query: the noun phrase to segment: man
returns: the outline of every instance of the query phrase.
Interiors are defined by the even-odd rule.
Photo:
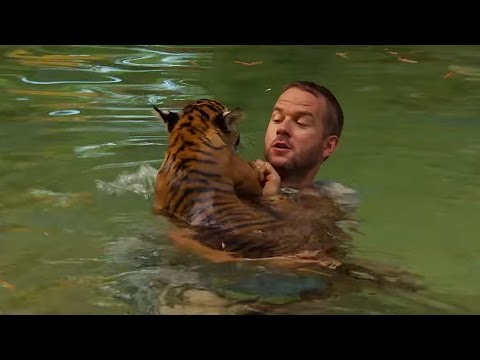
[[[312,82],[298,81],[287,85],[274,106],[265,137],[265,161],[257,160],[254,165],[264,174],[264,194],[275,193],[280,187],[297,189],[308,193],[315,188],[314,179],[322,164],[335,150],[338,145],[343,126],[343,112],[339,103],[333,94],[326,88]]]

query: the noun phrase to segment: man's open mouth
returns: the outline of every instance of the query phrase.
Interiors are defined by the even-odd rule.
[[[291,149],[291,148],[287,143],[283,142],[276,142],[273,144],[273,148],[280,149]]]

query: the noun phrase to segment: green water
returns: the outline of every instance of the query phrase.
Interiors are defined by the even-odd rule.
[[[124,314],[151,313],[159,293],[165,303],[182,305],[182,297],[168,292],[185,287],[206,289],[228,299],[229,307],[248,296],[285,297],[298,292],[300,287],[324,287],[320,278],[275,274],[264,279],[274,289],[265,295],[265,285],[252,283],[250,279],[263,279],[255,269],[234,265],[214,266],[176,249],[164,235],[170,224],[151,213],[153,175],[160,164],[167,140],[164,128],[152,115],[150,102],[177,110],[186,100],[213,96],[232,107],[239,106],[249,115],[240,128],[249,140],[240,153],[247,159],[262,158],[263,136],[273,103],[286,83],[300,78],[325,84],[336,94],[344,109],[345,125],[339,149],[323,167],[317,178],[335,181],[359,191],[360,234],[354,234],[355,254],[370,260],[390,264],[420,275],[427,290],[417,294],[362,291],[362,285],[322,300],[284,302],[283,313],[478,313],[480,309],[480,244],[477,239],[480,204],[480,84],[479,47],[459,46],[12,46],[2,46],[0,56],[0,313],[31,314]]]

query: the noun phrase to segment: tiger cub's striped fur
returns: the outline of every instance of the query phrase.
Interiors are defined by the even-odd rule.
[[[181,114],[155,109],[166,123],[169,133],[169,145],[162,165],[156,177],[154,210],[172,215],[192,225],[211,225],[221,220],[228,222],[229,215],[242,213],[245,209],[237,195],[262,195],[259,172],[237,156],[235,151],[241,139],[236,125],[243,115],[239,110],[230,111],[218,101],[202,99],[184,108]]]

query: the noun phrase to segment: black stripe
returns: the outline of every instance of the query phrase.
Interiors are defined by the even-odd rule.
[[[177,148],[177,150],[175,152],[175,156],[176,156],[181,152],[185,151],[186,148],[190,148],[197,145],[197,144],[193,142],[188,140],[184,140],[181,146]],[[182,138],[183,140],[183,137]]]
[[[169,149],[168,153],[171,157],[171,159],[174,163],[176,160],[176,158],[179,152],[184,150],[186,145],[191,146],[197,145],[195,143],[190,141],[186,140],[185,139],[181,133],[176,132],[174,136],[169,143]],[[180,145],[175,151],[171,150],[178,144],[176,143],[180,143],[183,145]]]
[[[219,109],[218,108],[214,106],[209,103],[206,103],[203,105],[212,111],[215,112],[219,112]]]
[[[235,221],[239,222],[246,221],[257,218],[258,220],[258,217],[251,213],[245,211],[243,212],[237,212],[232,214],[224,215],[221,219],[222,222],[228,221],[230,222]]]
[[[200,115],[201,119],[205,121],[210,119],[208,113],[203,110],[204,109],[198,108],[196,110]]]
[[[220,102],[214,99],[210,99],[209,102],[214,104],[219,107],[220,110],[221,108],[222,112],[225,108],[225,106]]]
[[[217,206],[231,205],[238,206],[238,203],[236,202],[232,202],[231,200],[227,200],[225,201],[217,201],[214,203],[214,207],[215,206],[219,207]]]
[[[224,191],[228,191],[229,193],[233,191],[231,188],[231,184],[230,184],[223,182],[213,182],[209,179],[199,178],[185,177],[182,182],[187,186],[201,184],[212,189],[212,190],[217,191],[217,190],[221,192]],[[229,189],[224,189],[217,187],[219,186],[227,186],[228,188]]]
[[[190,169],[189,171],[189,175],[196,175],[203,176],[209,178],[222,178],[222,175],[216,172],[209,172],[197,169]]]
[[[191,128],[192,130],[196,130],[195,129],[192,124],[191,122],[184,122],[179,125],[178,126],[176,130],[179,131],[185,128]],[[189,115],[191,116],[188,117],[193,119],[193,116]]]
[[[224,223],[219,224],[217,220],[218,227],[212,229],[208,229],[208,235],[210,238],[214,236],[218,235],[223,232],[227,232],[231,233],[231,232],[236,230],[240,232],[240,234],[246,234],[246,228],[251,227],[254,228],[250,230],[264,230],[266,229],[265,225],[275,225],[275,222],[271,219],[265,219],[261,220],[257,219],[252,221],[246,221],[242,223],[236,224],[232,224],[228,225]]]
[[[215,203],[214,205],[216,208],[216,213],[220,216],[224,216],[223,214],[226,212],[236,208],[239,208],[239,204],[231,201],[230,202],[221,204]]]
[[[201,123],[194,124],[193,122],[195,118],[191,115],[188,117],[194,119],[190,122],[183,122],[179,125],[177,126],[176,131],[180,131],[186,128],[187,131],[192,135],[198,136],[202,136],[208,128],[207,123],[204,121]]]
[[[185,159],[178,159],[176,169],[177,171],[181,171],[185,170],[185,168],[193,163],[194,164],[199,163],[197,164],[210,165],[218,165],[218,162],[215,160],[204,159],[192,158],[187,158]]]
[[[209,246],[213,245],[212,242],[220,242],[219,238],[224,237],[227,248],[226,250],[238,250],[243,251],[257,247],[263,248],[268,245],[266,243],[262,242],[256,244],[251,240],[249,240],[249,233],[244,229],[250,226],[254,228],[250,230],[268,230],[265,225],[276,225],[271,220],[267,219],[265,221],[252,224],[240,225],[242,224],[232,225],[229,226],[223,223],[218,223],[199,230],[199,241]],[[241,229],[244,231],[237,233],[232,233],[233,231]],[[240,240],[240,243],[235,244],[236,240]],[[236,239],[239,235],[241,237]]]
[[[194,148],[196,149],[191,149],[190,148],[191,152],[201,154],[206,156],[215,158],[215,159],[217,158],[213,153],[199,149],[198,149]]]
[[[265,219],[256,219],[238,224],[234,224],[233,226],[229,227],[231,231],[232,230],[241,230],[246,228],[250,226],[259,226],[264,225],[273,224],[273,219],[269,218]]]
[[[200,177],[193,177],[186,173],[181,176],[172,177],[167,186],[170,188],[169,192],[178,191],[182,192],[179,188],[183,185],[188,186],[190,185],[201,184],[204,186],[209,186],[213,189],[218,186],[226,186],[231,190],[231,184],[227,182],[207,179]]]
[[[216,186],[221,185],[227,186],[231,190],[232,183],[226,182],[221,179],[214,179],[202,177],[193,177],[191,173],[197,173],[196,169],[189,170],[189,172],[185,173],[181,176],[178,175],[179,169],[174,170],[177,174],[176,176],[172,177],[168,183],[169,192],[173,193],[175,189],[175,194],[172,199],[182,191],[179,188],[183,185],[188,186],[186,185],[202,183],[204,186],[209,185],[213,188]]]
[[[184,113],[184,116],[193,117],[193,120],[191,120],[191,123],[197,119],[205,126],[203,129],[204,130],[208,128],[210,118],[206,112],[198,108],[191,108],[193,109],[189,109],[189,111]],[[194,113],[196,110],[199,114]]]
[[[178,208],[184,201],[186,197],[195,191],[195,192],[199,194],[212,191],[212,189],[206,188],[190,188],[183,191],[179,191],[175,194],[174,198],[172,198],[168,205],[171,210],[173,214],[177,214]],[[198,198],[197,200],[199,203],[202,199]],[[185,210],[185,205],[184,208]]]

